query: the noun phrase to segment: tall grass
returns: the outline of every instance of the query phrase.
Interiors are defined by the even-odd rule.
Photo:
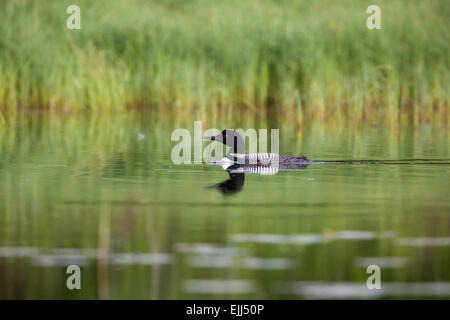
[[[313,118],[324,120],[394,124],[405,120],[414,123],[449,123],[449,89],[450,78],[448,18],[450,14],[450,5],[447,0],[423,1],[400,0],[396,1],[323,0],[317,1],[208,1],[204,0],[176,1],[105,1],[37,1],[17,0],[0,2],[0,122],[23,110],[47,109],[53,112],[103,112],[120,111],[132,108],[150,110],[162,116],[184,118],[231,119],[237,117],[261,117],[272,121],[291,120],[298,124]],[[381,6],[382,30],[366,29],[366,6],[376,3]],[[81,7],[81,30],[67,30],[66,25],[66,7],[74,3]]]

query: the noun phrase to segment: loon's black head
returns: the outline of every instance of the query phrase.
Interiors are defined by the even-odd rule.
[[[244,152],[245,147],[244,140],[240,134],[234,130],[227,129],[222,131],[222,132],[215,136],[207,136],[202,138],[205,140],[210,140],[220,142],[232,148],[230,151],[231,152],[239,154],[243,154]]]

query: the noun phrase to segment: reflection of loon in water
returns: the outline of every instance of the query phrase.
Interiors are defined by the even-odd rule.
[[[279,170],[294,169],[303,169],[315,162],[309,161],[306,157],[300,156],[293,156],[281,155],[270,153],[256,153],[244,154],[244,140],[241,135],[233,130],[224,130],[216,136],[203,137],[203,139],[221,142],[231,148],[226,157],[219,161],[212,162],[211,165],[220,165],[229,173],[229,179],[214,186],[226,195],[241,191],[244,184],[245,174],[253,174],[268,175],[277,173]]]
[[[267,174],[274,174],[280,170],[293,169],[302,169],[306,168],[309,164],[298,165],[294,166],[290,165],[284,165],[280,164],[279,167],[274,168],[274,167],[258,165],[242,165],[235,163],[237,164],[227,165],[227,168],[223,168],[229,173],[229,179],[228,179],[211,187],[216,188],[220,191],[225,195],[229,195],[241,191],[244,184],[245,174],[258,174],[262,175]]]
[[[245,175],[242,169],[244,169],[237,164],[233,166],[232,166],[225,170],[227,171],[229,175],[229,179],[213,186],[210,188],[216,188],[220,191],[225,195],[227,195],[235,193],[241,191],[242,188],[244,184]]]
[[[219,189],[222,193],[227,194],[240,191],[243,186],[245,173],[250,174],[257,174],[264,175],[277,173],[279,170],[296,169],[303,169],[312,164],[340,164],[363,165],[413,165],[417,164],[438,165],[450,165],[449,159],[413,159],[391,160],[349,160],[327,161],[312,161],[302,156],[295,156],[281,155],[270,153],[256,153],[244,154],[244,140],[241,135],[233,130],[224,130],[216,136],[203,137],[203,139],[221,142],[231,148],[226,157],[219,161],[215,161],[209,164],[215,165],[219,165],[229,173],[229,179],[214,186]]]

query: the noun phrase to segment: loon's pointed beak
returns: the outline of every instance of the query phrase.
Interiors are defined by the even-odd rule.
[[[214,141],[216,137],[214,136],[205,136],[201,138],[204,140],[210,140]]]

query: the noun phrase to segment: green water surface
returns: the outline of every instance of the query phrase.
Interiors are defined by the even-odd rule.
[[[182,127],[193,130],[192,123],[180,124],[141,116],[53,119],[35,116],[0,127],[0,298],[79,299],[148,299],[225,298],[297,299],[302,298],[450,298],[450,143],[448,129],[443,127],[389,128],[370,126],[353,128],[313,124],[300,128],[280,127],[280,152],[325,161],[340,160],[344,163],[311,165],[304,169],[284,171],[268,176],[246,174],[242,190],[226,196],[213,186],[229,178],[221,167],[204,164],[173,165],[170,156],[174,142],[169,141],[173,130]],[[81,267],[81,290],[68,290],[66,268],[74,264]],[[366,285],[368,265],[379,265],[381,272],[381,290],[369,290]],[[359,164],[346,163],[352,160],[387,163]]]

